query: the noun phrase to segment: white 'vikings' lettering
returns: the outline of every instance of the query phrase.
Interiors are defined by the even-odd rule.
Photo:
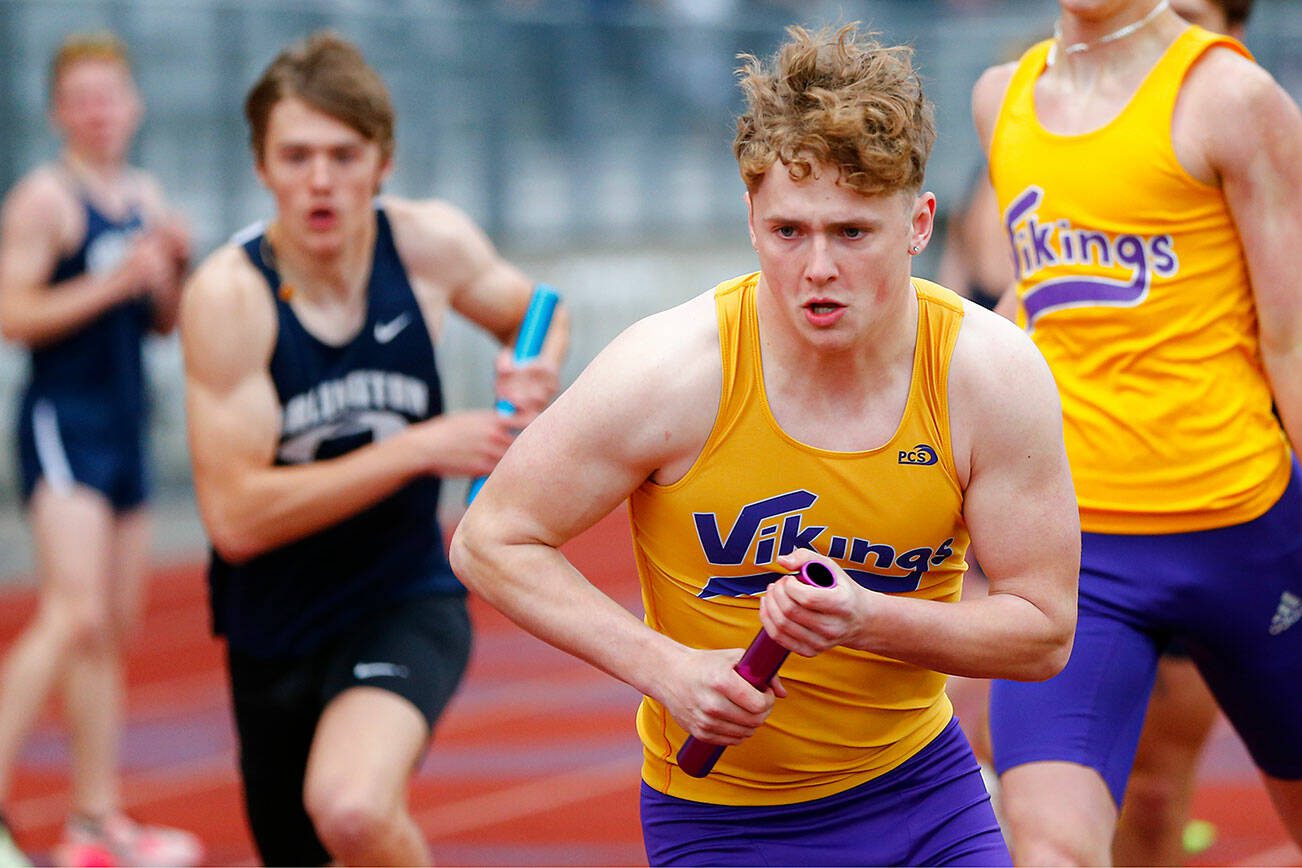
[[[1041,281],[1022,297],[1029,328],[1046,312],[1065,308],[1098,305],[1121,307],[1137,305],[1147,297],[1154,275],[1168,277],[1178,272],[1179,264],[1170,234],[1143,236],[1131,234],[1115,235],[1073,227],[1067,219],[1042,224],[1036,212],[1044,196],[1043,188],[1031,186],[1013,200],[1004,214],[1004,223],[1011,247],[1012,258],[1019,280],[1026,281],[1045,268],[1064,265],[1123,270],[1129,274],[1121,280],[1096,274],[1075,274]]]

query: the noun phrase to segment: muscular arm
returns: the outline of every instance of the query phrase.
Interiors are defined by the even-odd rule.
[[[1075,626],[1080,547],[1078,514],[1062,437],[1060,408],[1056,388],[1045,362],[1023,332],[998,317],[970,305],[950,370],[951,423],[957,461],[968,466],[963,513],[979,561],[988,579],[989,594],[951,604],[872,592],[846,580],[831,590],[809,588],[788,577],[774,585],[761,603],[761,616],[769,633],[796,652],[810,655],[840,643],[952,675],[1038,680],[1054,676],[1068,660]],[[779,561],[790,570],[814,556],[799,550]]]
[[[951,367],[951,426],[961,427],[971,462],[964,498],[964,517],[972,538],[974,552],[988,580],[988,595],[960,603],[961,617],[950,624],[946,641],[951,659],[942,671],[960,674],[1035,680],[1053,676],[1067,663],[1075,629],[1080,553],[1079,513],[1063,440],[1061,408],[1056,385],[1046,363],[1026,334],[1001,319],[970,310]]]
[[[1302,114],[1288,95],[1259,67],[1226,51],[1214,51],[1194,69],[1189,81],[1193,102],[1190,122],[1205,138],[1208,163],[1220,180],[1244,250],[1257,309],[1261,355],[1279,414],[1296,453],[1302,443],[1302,304],[1302,286],[1299,282],[1298,240],[1302,234]]]
[[[701,327],[702,317],[713,317],[713,299],[708,295],[635,325],[614,341],[558,400],[524,431],[463,517],[451,544],[451,560],[459,578],[527,631],[611,674],[662,703],[693,734],[721,743],[734,743],[757,727],[772,704],[772,695],[755,692],[731,670],[740,651],[695,651],[657,633],[594,586],[561,554],[559,547],[620,504],[632,490],[663,467],[690,464],[708,434],[719,393],[718,339],[716,330]]]
[[[454,470],[469,473],[487,472],[509,442],[505,425],[488,411],[454,418],[437,417],[333,459],[294,466],[274,466],[281,412],[268,368],[277,332],[276,314],[270,293],[236,247],[219,250],[195,275],[183,293],[181,331],[186,373],[187,426],[196,493],[202,518],[214,547],[228,560],[240,562],[333,525],[380,501],[419,474]]]
[[[496,389],[498,396],[509,399],[525,421],[533,418],[556,393],[559,382],[559,371],[568,348],[568,313],[563,304],[558,306],[538,361],[516,368],[510,361],[509,351],[529,305],[534,285],[519,269],[500,256],[482,230],[461,211],[442,202],[390,199],[385,202],[393,219],[397,243],[418,293],[430,294],[436,286],[446,295],[446,303],[455,311],[490,334],[507,349],[498,357]]]

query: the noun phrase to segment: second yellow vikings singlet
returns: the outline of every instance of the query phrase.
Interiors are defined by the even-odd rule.
[[[1116,534],[1178,533],[1234,525],[1259,517],[1281,496],[1290,474],[1290,453],[1283,430],[1272,412],[1272,397],[1260,358],[1257,323],[1245,258],[1223,192],[1190,176],[1177,161],[1170,134],[1176,97],[1190,67],[1214,45],[1248,54],[1239,43],[1192,26],[1174,41],[1118,116],[1105,126],[1081,135],[1056,135],[1040,125],[1034,110],[1035,83],[1045,69],[1049,41],[1033,47],[1022,57],[1010,83],[992,137],[990,170],[1016,266],[1020,319],[1051,366],[1062,397],[1066,444],[1085,531]]]
[[[915,278],[919,306],[918,336],[909,398],[897,431],[882,447],[862,452],[834,452],[799,443],[781,430],[770,411],[762,377],[755,299],[757,273],[720,284],[715,290],[724,384],[715,425],[696,462],[683,478],[671,485],[642,484],[629,498],[634,545],[648,626],[694,648],[745,648],[759,629],[758,596],[783,573],[775,557],[803,546],[831,556],[859,583],[878,590],[945,602],[959,599],[969,538],[962,517],[963,498],[952,459],[947,398],[948,364],[962,319],[961,301],[951,291]],[[936,737],[953,716],[941,673],[839,646],[810,659],[790,654],[780,673],[788,692],[754,736],[726,750],[708,777],[696,780],[679,770],[674,757],[687,735],[654,699],[643,699],[637,727],[644,746],[643,778],[652,788],[683,799],[725,805],[788,804],[836,794],[895,768]]]

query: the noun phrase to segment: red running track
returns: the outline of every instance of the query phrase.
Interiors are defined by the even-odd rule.
[[[632,689],[523,633],[474,598],[470,604],[477,630],[475,653],[467,678],[436,732],[433,745],[414,784],[411,806],[438,863],[462,865],[645,865],[636,810],[640,755],[633,722],[638,697]],[[242,812],[233,733],[218,641],[210,636],[202,568],[195,565],[158,570],[151,578],[145,624],[128,657],[128,719],[123,748],[125,807],[141,820],[189,828],[203,837],[212,865],[253,864],[256,860]],[[1302,865],[1302,855],[1288,840],[1234,735],[1221,723],[1209,748],[1195,804],[1195,814],[1218,825],[1218,839],[1191,865]],[[67,811],[67,749],[54,712],[45,717],[24,750],[7,812],[22,846],[45,862]],[[619,509],[565,548],[588,577],[630,609],[640,612],[624,510]],[[0,590],[0,648],[6,649],[35,609],[31,588]],[[953,691],[960,712],[982,699],[980,683],[955,680]]]

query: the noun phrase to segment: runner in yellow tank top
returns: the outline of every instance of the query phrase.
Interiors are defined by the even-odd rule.
[[[953,346],[963,320],[962,302],[948,290],[915,278],[920,338],[914,351],[912,380],[898,427],[879,448],[850,451],[826,450],[797,441],[776,424],[767,397],[760,357],[756,301],[758,273],[720,284],[715,293],[723,361],[723,389],[715,425],[691,471],[669,486],[647,481],[631,494],[630,509],[648,624],[678,641],[710,647],[745,647],[756,630],[757,595],[784,572],[776,563],[777,555],[805,545],[830,556],[861,584],[877,590],[951,602],[959,595],[969,535],[962,521],[963,496],[951,449],[946,380]],[[645,745],[644,778],[658,790],[691,800],[732,804],[760,804],[809,799],[834,793],[878,776],[917,752],[949,722],[952,712],[940,673],[839,646],[811,660],[793,659],[783,668],[783,680],[791,700],[777,706],[767,725],[736,749],[726,752],[712,774],[701,780],[681,773],[672,757],[686,736],[654,698],[643,704],[638,725]],[[760,475],[753,472],[777,455],[783,458]]]
[[[1059,36],[1031,48],[1019,62],[990,70],[974,89],[973,104],[1016,269],[1016,315],[1049,360],[1063,399],[1065,436],[1080,506],[1083,540],[1078,632],[1071,661],[1062,674],[1042,685],[994,684],[990,718],[1015,858],[1026,863],[1087,864],[1107,862],[1116,809],[1125,787],[1159,651],[1173,639],[1183,642],[1252,753],[1295,837],[1302,839],[1302,697],[1278,701],[1279,679],[1302,668],[1302,629],[1289,631],[1302,612],[1302,495],[1290,442],[1302,435],[1302,302],[1292,241],[1302,229],[1296,190],[1302,187],[1302,123],[1296,107],[1237,42],[1185,24],[1162,0],[1062,0]]]
[[[760,270],[637,323],[617,338],[513,445],[459,525],[452,547],[453,568],[464,582],[531,632],[631,684],[645,696],[638,723],[644,746],[642,820],[651,864],[1007,864],[1008,857],[974,759],[943,692],[944,674],[1047,678],[1065,663],[1074,616],[1078,529],[1053,383],[1033,344],[1008,322],[910,274],[910,261],[930,239],[936,199],[920,187],[935,130],[906,48],[882,46],[850,29],[813,34],[797,28],[772,62],[749,59],[742,81],[749,103],[735,140]],[[558,548],[628,498],[646,613],[640,620],[596,589],[565,559]],[[780,682],[761,694],[732,669],[759,626],[792,652]],[[690,778],[675,759],[687,735],[729,747],[708,778]],[[969,537],[989,575],[989,596],[958,600]],[[787,575],[813,559],[829,565],[839,582],[831,589],[803,586]]]
[[[1175,642],[1163,649],[1112,845],[1115,865],[1173,865],[1212,846],[1216,828],[1201,819],[1192,819],[1191,810],[1204,748],[1219,717],[1219,708],[1184,646]],[[976,287],[975,281],[989,290],[999,292],[1013,283],[1013,266],[988,172],[979,179],[960,214],[948,215],[945,251],[938,267],[939,280],[947,286]],[[1254,5],[1253,0],[1171,0],[1171,7],[1189,22],[1242,41]],[[1037,40],[1028,40],[1019,54]]]

